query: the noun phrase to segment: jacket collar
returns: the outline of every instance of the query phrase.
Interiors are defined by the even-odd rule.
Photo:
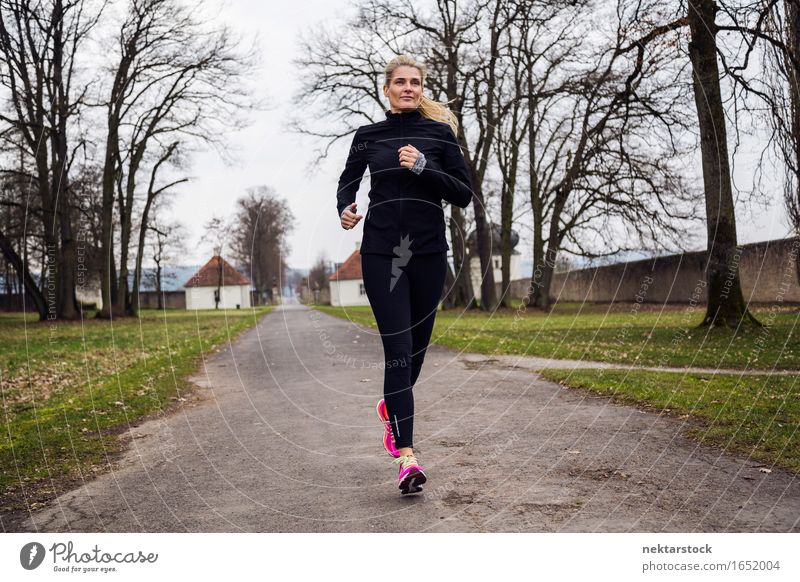
[[[391,110],[387,110],[385,114],[388,121],[396,123],[402,121],[416,120],[422,117],[419,107],[408,111],[404,111],[397,113],[393,113]]]

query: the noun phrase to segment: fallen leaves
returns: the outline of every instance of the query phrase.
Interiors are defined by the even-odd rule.
[[[76,390],[97,379],[102,379],[125,370],[141,361],[145,355],[139,350],[127,352],[111,348],[93,349],[78,353],[70,354],[53,353],[51,359],[31,358],[27,361],[20,361],[17,368],[0,379],[0,391],[8,404],[44,401],[66,390]]]

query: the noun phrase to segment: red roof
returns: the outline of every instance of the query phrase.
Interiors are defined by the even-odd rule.
[[[229,263],[219,256],[215,255],[192,276],[184,285],[184,287],[204,287],[211,286],[216,287],[219,282],[219,278],[220,260],[222,264],[222,286],[250,285],[250,280],[239,272]]]
[[[330,278],[331,281],[342,280],[352,280],[363,279],[360,253],[357,248],[345,261]]]

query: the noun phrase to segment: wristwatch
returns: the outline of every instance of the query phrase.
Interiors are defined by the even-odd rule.
[[[420,174],[423,170],[426,164],[426,159],[423,153],[419,151],[418,157],[410,169],[410,170],[416,174]]]

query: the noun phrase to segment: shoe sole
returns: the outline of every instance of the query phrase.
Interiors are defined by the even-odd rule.
[[[384,418],[381,413],[381,405],[380,407],[381,400],[376,407],[376,411],[378,416],[382,423],[389,422],[388,417]],[[387,447],[384,443],[384,448],[388,454],[394,458],[396,458],[400,455],[393,454]],[[385,423],[384,428],[385,430]]]
[[[409,473],[399,484],[398,487],[403,495],[411,493],[416,493],[422,491],[421,485],[427,481],[425,474],[421,471]]]

